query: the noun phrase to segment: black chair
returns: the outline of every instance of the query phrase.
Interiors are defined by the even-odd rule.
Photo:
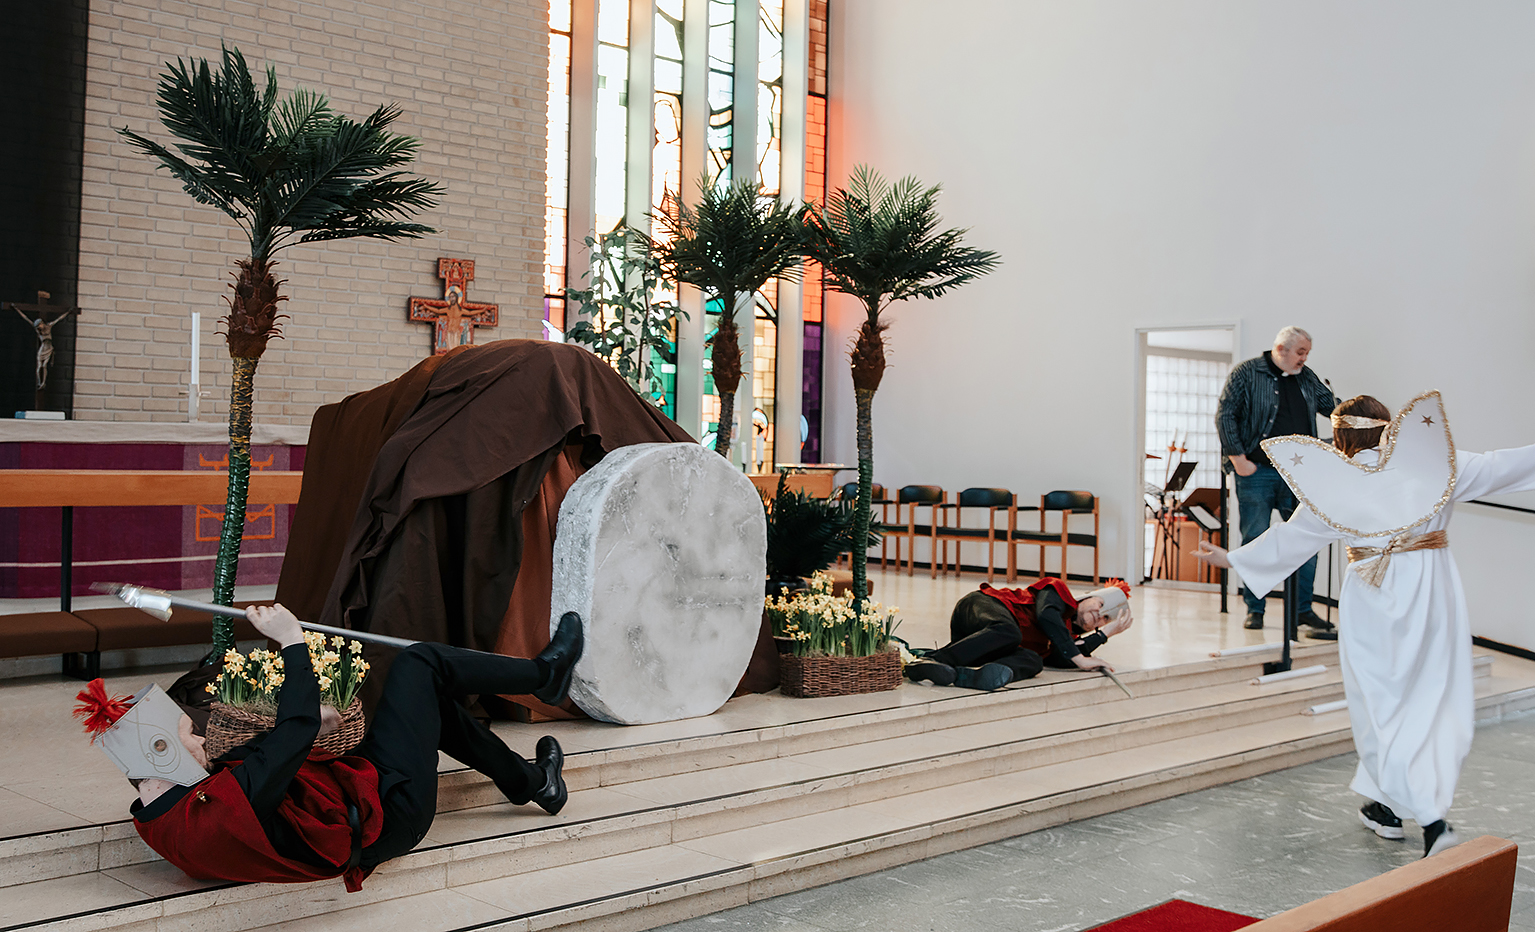
[[[1039,508],[1039,527],[1037,531],[1014,529],[1010,534],[1010,570],[1015,578],[1017,570],[1016,548],[1021,544],[1039,546],[1039,576],[1045,576],[1045,548],[1060,547],[1060,577],[1064,579],[1068,576],[1067,549],[1072,546],[1087,547],[1093,550],[1093,582],[1099,582],[1099,501],[1091,492],[1058,490],[1042,495]],[[1071,516],[1091,514],[1094,525],[1092,534],[1070,532]],[[1060,512],[1060,527],[1058,531],[1047,530],[1047,516],[1049,512]],[[1030,506],[1023,506],[1016,510],[1037,510]]]
[[[935,539],[942,543],[942,559],[945,575],[948,571],[948,541],[955,541],[955,573],[961,573],[963,564],[961,557],[962,545],[966,542],[987,542],[986,574],[988,583],[994,580],[995,542],[1009,543],[1016,528],[1016,496],[1007,489],[977,487],[961,490],[954,503],[941,505],[944,521],[935,530]],[[962,510],[966,508],[985,508],[988,513],[988,525],[984,527],[964,527]],[[1005,527],[997,528],[997,511],[1005,512]],[[1009,569],[1008,579],[1013,578]],[[953,523],[948,520],[952,513]]]
[[[899,569],[900,562],[900,539],[908,539],[907,569],[908,575],[912,575],[915,541],[919,537],[928,538],[936,546],[934,530],[938,522],[938,509],[946,500],[946,494],[940,486],[910,485],[898,490],[896,498],[891,503],[895,509],[893,520],[880,523],[880,529],[887,541],[894,539],[896,553],[895,558]],[[929,524],[916,524],[917,507],[927,506],[930,510]],[[903,505],[906,509],[905,522],[901,521]],[[936,565],[936,548],[933,553],[933,560]]]
[[[893,503],[887,498],[884,486],[875,482],[871,488],[871,507],[878,506],[879,510],[878,520],[871,522],[871,529],[881,532],[881,568],[885,568],[886,556],[887,538],[884,534],[885,523],[888,517],[888,506]],[[854,481],[841,486],[833,493],[833,499],[839,501],[855,502],[856,498],[858,483]],[[839,557],[837,563],[840,567],[843,557]]]

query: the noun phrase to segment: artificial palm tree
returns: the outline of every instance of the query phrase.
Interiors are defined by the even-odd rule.
[[[742,376],[741,353],[735,309],[742,296],[754,296],[771,278],[797,279],[804,255],[800,232],[802,212],[774,196],[764,195],[758,185],[744,178],[722,189],[705,178],[700,182],[702,197],[696,207],[688,207],[668,195],[661,212],[655,215],[668,237],[647,242],[667,276],[694,286],[716,297],[722,304],[719,326],[711,342],[712,375],[720,401],[720,416],[715,445],[716,451],[728,457],[734,426],[734,400]]]
[[[910,176],[892,185],[867,166],[855,167],[848,186],[832,191],[823,206],[809,206],[805,226],[808,254],[822,266],[830,289],[857,297],[866,312],[850,354],[857,422],[858,487],[851,540],[865,540],[870,520],[873,469],[872,402],[886,367],[884,336],[890,322],[880,316],[892,303],[913,298],[935,298],[992,270],[1000,262],[996,253],[963,246],[964,229],[940,230],[936,202],[940,186],[926,187]],[[856,552],[852,561],[855,599],[860,605],[867,597],[866,560]]]
[[[225,47],[216,73],[205,59],[168,65],[157,90],[162,122],[176,140],[175,151],[124,128],[119,132],[171,173],[196,201],[220,209],[246,230],[251,256],[237,260],[228,313],[222,320],[234,369],[229,415],[229,487],[214,576],[214,602],[231,605],[248,492],[253,376],[269,339],[280,336],[280,282],[274,277],[274,254],[297,243],[357,237],[388,239],[420,237],[437,231],[405,219],[435,205],[441,187],[395,170],[411,162],[420,142],[387,129],[402,112],[394,105],[381,106],[361,123],[334,113],[324,95],[300,88],[279,101],[275,70],[267,68],[265,87],[259,90],[240,51]],[[233,625],[229,619],[215,619],[214,644],[216,654],[233,646]]]

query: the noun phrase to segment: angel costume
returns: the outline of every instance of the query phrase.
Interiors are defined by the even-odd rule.
[[[1427,391],[1403,408],[1383,431],[1381,445],[1346,459],[1335,447],[1310,437],[1296,436],[1264,440],[1264,450],[1302,504],[1290,519],[1229,554],[1230,561],[1253,591],[1266,592],[1331,541],[1344,540],[1353,572],[1345,573],[1340,601],[1339,656],[1359,765],[1350,788],[1426,826],[1446,817],[1474,729],[1471,636],[1461,580],[1446,542],[1453,503],[1491,494],[1535,489],[1535,446],[1477,454],[1456,452],[1439,393]]]

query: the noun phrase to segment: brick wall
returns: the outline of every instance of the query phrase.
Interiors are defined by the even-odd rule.
[[[426,239],[396,243],[356,240],[300,245],[278,253],[278,277],[285,280],[285,340],[272,340],[256,375],[256,421],[306,425],[316,407],[399,375],[431,352],[430,327],[405,320],[409,295],[441,297],[436,258],[451,255],[477,260],[469,299],[500,304],[500,326],[479,331],[477,341],[541,336],[548,15],[545,0],[327,0],[323,3],[288,0],[93,0],[91,5],[80,253],[80,324],[75,399],[76,418],[99,420],[184,420],[190,353],[190,313],[202,312],[202,420],[226,417],[230,364],[223,338],[215,335],[235,260],[249,253],[243,232],[221,211],[195,204],[170,177],[114,133],[121,126],[169,143],[154,104],[155,89],[165,62],[181,57],[218,58],[221,43],[240,48],[254,71],[273,65],[283,94],[300,85],[328,94],[335,110],[360,120],[381,103],[397,101],[405,111],[392,128],[422,140],[414,171],[448,186],[442,205],[420,218],[442,232]]]

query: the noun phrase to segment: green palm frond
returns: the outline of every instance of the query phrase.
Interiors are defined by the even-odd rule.
[[[733,305],[736,295],[757,292],[772,278],[798,279],[804,256],[800,233],[801,211],[775,197],[762,194],[758,185],[743,179],[725,188],[715,187],[707,177],[701,180],[702,197],[696,207],[689,207],[668,196],[664,209],[653,215],[669,237],[661,241],[645,239],[646,246],[660,262],[665,276],[696,286]]]
[[[436,205],[443,189],[437,184],[409,176],[398,170],[414,160],[420,141],[388,130],[402,112],[396,105],[384,105],[360,122],[334,113],[324,94],[300,88],[280,101],[275,71],[268,68],[264,88],[259,88],[241,52],[226,48],[216,72],[206,60],[168,64],[157,93],[163,123],[175,138],[174,150],[124,128],[120,133],[175,177],[195,200],[221,209],[247,229],[253,259],[265,261],[276,251],[296,243],[357,237],[390,239],[420,237],[437,231],[406,219]]]
[[[855,167],[847,187],[835,190],[822,206],[809,208],[805,227],[810,255],[824,268],[831,289],[859,297],[872,319],[892,302],[916,298],[935,298],[994,269],[1000,261],[996,253],[962,245],[967,229],[939,230],[941,221],[936,208],[940,186],[924,186],[911,176],[891,184],[865,165]]]

